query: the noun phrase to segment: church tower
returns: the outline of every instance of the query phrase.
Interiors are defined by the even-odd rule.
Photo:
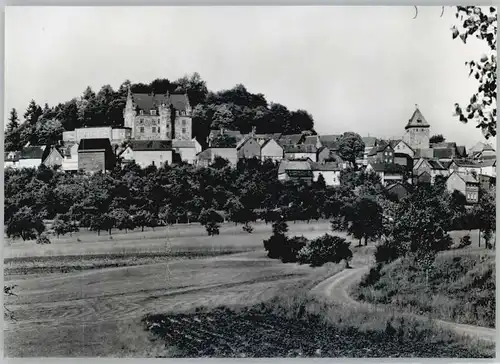
[[[429,145],[430,125],[429,125],[420,111],[417,104],[416,108],[412,116],[405,127],[406,132],[403,139],[411,148],[416,149],[428,149]]]
[[[134,138],[134,131],[135,127],[134,126],[135,122],[136,112],[135,110],[131,92],[130,85],[128,87],[128,92],[126,104],[125,108],[123,112],[124,122],[124,127],[129,128],[131,128],[131,138]]]

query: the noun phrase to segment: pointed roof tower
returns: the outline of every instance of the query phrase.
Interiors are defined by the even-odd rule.
[[[419,128],[429,128],[430,126],[425,119],[418,107],[418,105],[415,105],[416,108],[412,116],[409,120],[407,126],[406,124],[405,129],[414,128],[418,127]]]

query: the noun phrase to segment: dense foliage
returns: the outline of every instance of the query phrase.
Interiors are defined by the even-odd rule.
[[[452,39],[459,38],[465,43],[469,37],[474,36],[478,39],[485,41],[488,47],[491,51],[490,54],[484,54],[481,58],[464,63],[469,69],[469,76],[473,75],[478,83],[478,89],[471,97],[467,106],[463,109],[459,104],[455,104],[455,111],[460,120],[465,123],[469,121],[475,121],[481,129],[486,138],[496,135],[497,84],[497,60],[496,55],[497,33],[497,10],[493,6],[486,9],[480,6],[457,6],[456,17],[460,22],[452,28]]]
[[[80,127],[111,126],[123,126],[123,114],[129,86],[133,93],[163,94],[170,93],[187,93],[193,112],[193,135],[203,146],[211,129],[225,128],[247,133],[255,126],[258,133],[279,133],[290,134],[305,131],[314,132],[314,125],[312,116],[304,110],[291,111],[279,103],[269,103],[263,94],[253,94],[240,84],[231,89],[214,92],[210,91],[198,73],[172,81],[165,79],[155,79],[150,84],[123,82],[116,91],[109,85],[105,85],[96,93],[88,86],[81,96],[52,107],[45,105],[43,109],[32,99],[24,115],[24,122],[20,123],[15,108],[11,112],[5,139],[6,151],[16,151],[29,142],[33,145],[52,143],[61,140],[63,130],[73,130]]]

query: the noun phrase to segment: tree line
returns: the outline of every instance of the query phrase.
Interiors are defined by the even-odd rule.
[[[193,109],[193,136],[203,145],[212,129],[224,128],[249,133],[254,126],[258,133],[276,133],[291,134],[306,131],[314,132],[314,118],[305,110],[292,111],[282,104],[267,101],[264,95],[251,93],[241,83],[231,89],[214,92],[208,90],[206,83],[197,72],[174,81],[166,79],[156,79],[148,84],[124,81],[116,91],[109,85],[103,85],[97,93],[88,86],[81,96],[51,107],[47,103],[42,107],[32,99],[23,115],[25,122],[21,122],[16,109],[11,110],[5,136],[5,151],[17,151],[28,142],[32,145],[52,144],[62,139],[62,131],[85,127],[108,126],[124,126],[123,114],[129,86],[133,93],[163,94],[170,93],[186,93]]]

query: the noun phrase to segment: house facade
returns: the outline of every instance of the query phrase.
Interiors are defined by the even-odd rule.
[[[327,162],[323,163],[311,163],[311,167],[313,175],[313,181],[316,182],[321,174],[324,178],[326,186],[340,186],[340,178],[341,168],[337,162]]]
[[[105,138],[97,138],[93,139],[82,139],[78,146],[78,169],[83,171],[92,173],[102,171],[110,170],[114,167],[116,160],[109,139]]]
[[[330,151],[327,147],[323,147],[323,146],[317,149],[317,154],[316,161],[322,163],[320,162],[324,162],[330,159]]]
[[[38,168],[42,163],[42,162],[48,154],[45,153],[46,146],[26,146],[21,149],[19,156],[18,164],[18,168]]]
[[[202,147],[196,139],[189,140],[181,140],[173,139],[172,142],[172,149],[179,154],[182,161],[191,164],[195,164],[197,159],[196,155],[202,151]]]
[[[19,156],[19,152],[15,152],[11,151],[12,152],[4,152],[4,169],[7,168],[17,168],[18,166]]]
[[[453,172],[448,178],[446,182],[447,190],[451,193],[456,190],[460,191],[466,198],[467,203],[473,204],[478,202],[479,196],[479,183],[472,175],[468,174],[464,174]]]
[[[63,153],[62,168],[65,171],[78,171],[78,150],[79,144],[75,142],[71,143],[66,143],[66,144],[63,149]]]
[[[132,93],[129,87],[127,98],[126,105],[123,111],[124,121],[124,126],[131,129],[131,138],[137,140],[169,140],[173,139],[186,140],[192,140],[192,110],[187,94],[150,94]]]
[[[51,146],[47,156],[45,158],[42,163],[47,167],[51,168],[54,167],[58,166],[62,166],[63,157],[59,150],[53,146]]]
[[[425,119],[421,112],[417,106],[413,114],[405,127],[405,134],[403,138],[404,142],[410,147],[414,150],[419,149],[429,149],[430,130],[430,126]]]
[[[414,158],[415,154],[415,152],[404,140],[400,139],[398,140],[391,140],[389,144],[391,145],[395,154],[403,154],[407,155],[412,158]]]
[[[314,145],[292,144],[286,144],[283,146],[285,158],[290,160],[309,159],[316,163],[317,159],[317,149]]]
[[[173,154],[172,141],[163,140],[162,141],[136,140],[130,142],[124,151],[121,152],[120,156],[125,161],[133,161],[142,168],[145,168],[152,165],[159,167],[172,164]]]
[[[389,143],[381,143],[381,144],[372,148],[368,156],[368,163],[379,163],[394,164],[394,150]]]
[[[401,166],[393,164],[379,163],[369,163],[365,171],[368,172],[376,173],[380,178],[383,186],[388,186],[397,182],[402,183],[404,180],[404,168]]]
[[[391,195],[395,196],[395,198],[399,200],[407,196],[408,196],[408,190],[402,183],[398,182],[395,183],[387,187],[386,191]]]
[[[423,172],[427,172],[431,177],[431,183],[433,184],[437,176],[447,177],[450,173],[448,168],[444,167],[442,163],[436,160],[421,158],[414,162],[413,172],[413,176],[419,177]]]
[[[308,183],[312,183],[313,179],[313,173],[310,161],[299,161],[281,160],[278,170],[278,180],[283,182],[290,180],[302,180]]]
[[[78,128],[72,131],[63,131],[63,140],[64,144],[71,143],[79,143],[83,139],[106,138],[110,140],[111,144],[120,144],[125,141],[131,138],[132,128],[120,127],[103,126],[101,127],[90,127]]]
[[[262,161],[269,159],[273,161],[280,161],[283,159],[284,155],[284,151],[282,147],[273,139],[269,139],[263,143],[261,147],[261,153],[260,151]]]
[[[256,158],[261,159],[261,146],[256,138],[251,136],[243,139],[236,147],[238,159],[247,159]]]
[[[234,168],[237,164],[238,160],[236,148],[209,148],[197,154],[197,164],[203,167],[207,167],[215,161],[216,157],[220,157],[225,159],[229,161],[229,164]]]

